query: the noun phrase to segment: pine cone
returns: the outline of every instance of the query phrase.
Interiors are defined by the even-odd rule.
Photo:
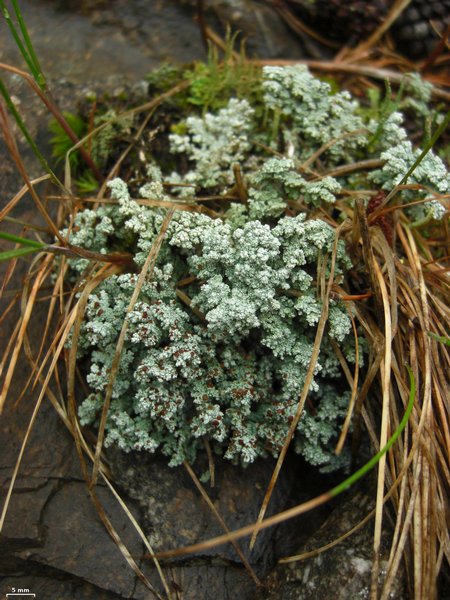
[[[393,0],[350,0],[346,2],[339,0],[288,0],[287,5],[302,19],[323,35],[352,45],[368,37],[382,23],[393,3]],[[442,33],[450,22],[450,0],[413,0],[394,23],[391,29],[395,41],[400,49],[410,56],[426,56],[437,43],[438,38],[430,23],[432,20]]]
[[[397,46],[406,53],[412,56],[426,56],[432,51],[438,41],[438,37],[434,30],[430,22],[434,23],[439,31],[443,34],[447,25],[450,25],[450,0],[413,0],[403,12],[398,21],[393,24],[392,30]]]
[[[335,40],[344,40],[350,44],[354,44],[371,34],[382,22],[389,9],[390,0],[352,0],[345,2],[341,0],[290,0],[289,4],[295,13],[305,20],[319,32],[326,35]]]

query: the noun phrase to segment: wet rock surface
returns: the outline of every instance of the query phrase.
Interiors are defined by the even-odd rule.
[[[201,58],[204,54],[202,42],[196,25],[189,14],[174,2],[111,2],[100,11],[101,4],[66,3],[55,0],[23,0],[20,5],[38,56],[46,74],[50,79],[57,78],[79,83],[102,81],[115,76],[122,81],[135,81],[166,60],[186,62]],[[2,41],[2,61],[22,65],[22,61],[7,29],[6,21],[1,21],[0,34]]]

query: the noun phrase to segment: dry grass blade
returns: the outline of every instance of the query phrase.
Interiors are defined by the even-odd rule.
[[[38,370],[38,366],[45,346],[50,326],[50,321],[52,317],[51,311],[49,311],[40,346],[37,357],[35,359],[33,355],[27,329],[25,330],[22,344],[25,355],[31,367],[30,373],[22,388],[21,392],[15,401],[14,405],[16,408],[30,388],[31,382],[35,379],[34,384],[31,388],[33,390],[37,384],[37,380],[35,376]],[[51,273],[53,265],[50,262],[47,266],[47,272],[42,273],[42,280],[44,281]],[[26,300],[25,287],[22,299],[22,315],[26,306]],[[39,271],[42,272],[42,267]]]
[[[331,500],[331,495],[327,492],[315,498],[292,508],[267,518],[257,523],[254,523],[222,535],[206,540],[206,541],[172,550],[157,552],[155,556],[159,559],[173,558],[195,553],[200,553],[205,550],[213,548],[248,536],[260,531],[268,528],[305,513]],[[152,554],[147,558],[154,558]]]
[[[137,300],[144,282],[152,273],[168,226],[174,214],[174,209],[167,212],[158,235],[155,240],[139,275],[136,286],[131,298],[118,340],[115,353],[112,364],[104,401],[100,422],[97,441],[91,482],[91,486],[94,486],[97,480],[98,470],[105,432],[107,418],[115,380],[128,327],[128,315],[132,310]]]
[[[2,104],[0,104],[0,127],[3,132],[5,142],[9,152],[14,161],[19,172],[23,179],[32,198],[35,203],[38,210],[43,217],[51,232],[62,244],[64,241],[60,234],[58,229],[42,203],[31,181],[28,176],[27,171],[24,165],[6,112]]]
[[[392,320],[392,329],[398,329],[391,352],[389,369],[385,347],[382,369],[383,393],[385,398],[388,381],[391,395],[388,422],[391,429],[398,423],[398,398],[406,405],[406,391],[402,366],[406,362],[412,365],[416,380],[420,383],[418,396],[411,420],[413,443],[408,451],[408,436],[394,449],[386,463],[384,483],[379,479],[378,513],[381,523],[381,486],[391,483],[388,494],[395,508],[396,522],[386,577],[380,593],[383,600],[388,598],[404,556],[410,573],[416,597],[435,598],[437,577],[440,567],[438,556],[448,554],[449,535],[445,516],[448,512],[449,456],[440,449],[447,447],[447,433],[449,429],[449,406],[444,399],[448,398],[449,379],[441,364],[448,364],[448,352],[429,336],[428,332],[448,331],[450,320],[447,307],[441,300],[449,297],[448,271],[435,262],[429,260],[432,253],[425,240],[402,219],[397,226],[397,232],[406,260],[392,262],[392,253],[380,236],[371,230],[370,238],[376,263],[386,264],[387,275],[382,273],[379,267],[375,269],[383,304],[384,316]],[[378,585],[374,583],[372,598],[378,598]],[[375,547],[379,544],[380,527],[379,523]],[[417,248],[415,236],[421,241],[421,251]],[[399,494],[393,493],[396,486],[400,486]],[[358,311],[358,319],[363,323],[362,314]],[[434,287],[426,287],[428,278]],[[385,339],[388,343],[390,339],[386,331]],[[374,578],[379,575],[374,567]]]
[[[123,543],[115,528],[114,528],[103,507],[93,489],[89,489],[89,493],[99,516],[112,539],[113,539],[125,559],[137,576],[157,600],[163,600],[162,596],[157,591],[150,582],[139,567],[127,548]],[[170,599],[170,595],[167,597]]]
[[[325,46],[336,49],[340,47],[338,44],[322,36],[313,29],[309,27],[292,12],[285,3],[283,0],[274,0],[275,7],[281,16],[292,30],[303,38],[307,43],[307,41],[304,37],[305,34],[311,38],[319,42]],[[314,51],[312,46],[308,49],[312,50],[314,56],[317,56],[317,51]]]
[[[87,302],[91,293],[103,280],[120,271],[119,267],[105,265],[96,273],[89,278],[72,312],[75,316],[72,322],[72,337],[68,363],[68,410],[70,426],[70,430],[74,438],[78,455],[85,480],[88,485],[89,494],[100,518],[109,534],[116,544],[121,553],[136,575],[144,584],[147,588],[158,600],[162,600],[161,597],[141,570],[123,542],[105,512],[94,490],[84,456],[85,451],[95,464],[95,458],[88,448],[80,432],[76,416],[75,387],[76,357],[80,330]],[[170,600],[170,592],[156,558],[155,563],[166,591]],[[103,466],[99,460],[97,464],[97,473],[104,474]]]
[[[214,459],[211,448],[211,445],[206,437],[203,437],[203,443],[207,454],[210,482],[210,487],[213,488],[215,487],[215,466]]]
[[[206,323],[206,318],[204,314],[200,310],[194,306],[192,306],[192,301],[190,297],[185,293],[181,290],[177,288],[175,293],[182,303],[183,302],[202,323]]]
[[[15,67],[0,62],[0,68],[22,78],[26,81],[33,91],[40,99],[62,128],[75,145],[79,141],[76,135],[69,125],[53,100],[49,92],[44,92],[36,82],[33,77],[24,71]],[[98,181],[102,181],[102,177],[97,167],[90,156],[82,146],[80,149],[80,153],[86,164],[98,180]],[[61,187],[63,186],[52,172],[52,177],[57,184]]]
[[[352,378],[348,372],[347,379],[351,389],[351,396],[347,412],[337,444],[336,443],[335,453],[340,454],[344,446],[347,437],[355,407],[358,391],[359,369],[359,346],[358,337],[355,320],[351,314],[350,315],[355,343],[355,368],[353,377]],[[336,346],[337,354],[345,374],[349,367],[346,365],[345,358],[337,345]]]
[[[305,170],[309,170],[310,166],[321,156],[328,150],[340,141],[356,136],[367,134],[367,130],[363,129],[352,131],[344,133],[339,136],[332,139],[325,143],[309,157],[309,158],[302,162],[299,168],[300,172]],[[320,177],[324,177],[326,175],[320,175]]]
[[[25,332],[28,326],[36,299],[39,290],[46,276],[48,275],[47,268],[53,259],[52,255],[47,255],[44,260],[42,267],[39,274],[36,278],[34,282],[22,316],[20,325],[11,358],[10,358],[8,367],[0,394],[0,414],[2,414],[3,409],[19,356],[21,350]]]
[[[14,346],[21,324],[20,320],[18,320],[15,325],[13,332],[11,334],[10,339],[4,351],[0,365],[0,377],[2,376],[6,365],[8,365],[9,357],[12,350]],[[8,314],[9,310],[14,307],[17,301],[17,298],[13,298],[10,304],[3,314],[2,317]]]
[[[305,378],[305,382],[298,403],[296,413],[291,423],[282,449],[278,457],[276,465],[264,497],[256,524],[260,524],[263,520],[287,452],[303,411],[306,400],[309,393],[311,383],[313,378],[328,317],[328,313],[329,301],[333,283],[337,249],[340,232],[344,226],[343,224],[335,230],[335,239],[331,258],[330,275],[322,299],[323,305],[310,360],[308,369]],[[257,534],[259,530],[255,528],[250,543],[250,549],[252,549],[256,541]]]
[[[153,550],[148,540],[148,538],[142,530],[138,523],[117,491],[111,483],[109,479],[102,470],[101,474],[104,481],[118,502],[138,533],[140,538],[150,553],[153,554]],[[168,600],[172,597],[168,583],[165,577],[159,562],[155,555],[154,562],[159,576],[163,584]]]
[[[32,429],[41,405],[51,378],[58,361],[64,349],[67,337],[76,317],[76,312],[72,311],[67,320],[60,336],[59,342],[55,339],[54,343],[56,347],[51,363],[44,381],[41,388],[39,396],[37,400],[26,432],[21,447],[11,478],[4,504],[0,518],[0,531],[2,530],[14,486],[27,443]],[[42,365],[41,370],[44,369]]]
[[[14,258],[8,263],[0,289],[0,301],[4,296],[5,298],[7,293],[6,290],[8,284],[11,279],[15,269],[17,262],[18,258]],[[15,303],[18,295],[16,292],[10,304],[7,309],[5,309],[0,317],[0,325],[6,315]]]
[[[386,285],[380,269],[375,259],[373,264],[375,273],[378,279],[382,297],[384,310],[385,340],[384,356],[380,365],[382,381],[382,391],[383,395],[382,406],[382,414],[380,438],[380,447],[385,446],[388,436],[388,431],[390,395],[391,355],[392,331],[392,322],[390,308],[389,298]],[[380,552],[384,501],[383,503],[385,480],[386,455],[383,455],[380,460],[378,470],[377,500],[376,509],[374,540],[374,554],[372,571],[371,594],[371,598],[374,600],[378,597],[378,585]]]
[[[375,509],[372,509],[359,523],[343,534],[334,540],[323,546],[314,549],[314,550],[302,552],[301,554],[284,557],[278,560],[278,564],[285,564],[295,562],[300,562],[319,555],[336,546],[365,526],[375,515]]]
[[[446,378],[448,383],[448,373],[443,382],[437,379],[436,360],[432,361],[431,346],[435,344],[427,334],[431,328],[429,304],[428,298],[433,294],[427,289],[423,272],[422,260],[417,248],[412,232],[406,227],[402,243],[408,245],[408,253],[411,269],[415,279],[419,296],[413,305],[416,309],[416,318],[420,324],[420,328],[415,335],[414,345],[419,350],[415,352],[422,377],[420,421],[424,423],[421,443],[415,459],[417,468],[422,474],[413,512],[411,539],[413,550],[413,567],[415,592],[420,598],[427,594],[435,598],[437,573],[436,552],[436,544],[442,544],[444,548],[449,538],[444,515],[448,509],[439,512],[431,497],[446,499],[445,487],[450,483],[444,480],[435,467],[439,464],[436,459],[436,437],[440,429],[437,420],[442,411],[435,412],[436,395],[432,393],[434,380],[438,386],[443,386],[445,397]],[[449,406],[443,416],[448,425]],[[448,455],[445,461],[448,467]]]
[[[384,311],[382,295],[380,289],[380,284],[378,274],[376,270],[377,266],[372,243],[372,238],[368,223],[365,205],[361,199],[355,201],[355,225],[361,238],[362,244],[362,253],[367,270],[367,274],[374,297],[376,314],[379,322],[383,323],[383,315]]]
[[[0,211],[0,222],[4,220],[9,213],[20,201],[25,194],[29,191],[28,185],[26,183],[21,189]],[[44,175],[29,181],[32,186],[34,186],[37,184],[50,179],[50,175]]]

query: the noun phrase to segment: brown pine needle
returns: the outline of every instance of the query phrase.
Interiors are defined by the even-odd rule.
[[[370,35],[368,39],[359,44],[352,52],[352,56],[356,57],[366,52],[370,49],[373,48],[380,39],[387,31],[411,2],[411,0],[396,0],[390,9],[380,26]]]

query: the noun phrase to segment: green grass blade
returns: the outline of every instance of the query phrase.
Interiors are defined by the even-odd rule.
[[[3,262],[29,254],[39,251],[39,248],[17,248],[19,249],[14,249],[2,252],[0,252],[0,262]],[[41,247],[45,247],[44,245]]]
[[[450,346],[450,337],[440,336],[432,332],[428,332],[429,337],[433,338],[435,340],[444,344],[448,346]]]
[[[2,95],[8,108],[25,138],[33,152],[45,170],[52,178],[55,183],[58,183],[58,179],[43,155],[42,154],[34,141],[9,94],[9,93],[0,76],[0,92]]]
[[[362,467],[330,491],[330,496],[334,497],[343,492],[360,479],[369,471],[374,468],[381,458],[392,446],[394,444],[405,428],[408,421],[414,405],[416,390],[416,386],[414,376],[411,369],[407,366],[410,382],[410,391],[408,403],[405,413],[398,427],[392,436],[383,448],[375,455]]]
[[[40,249],[46,245],[42,243],[12,234],[0,231],[0,239],[2,239],[16,243],[33,248],[37,248]]]
[[[429,141],[426,145],[424,149],[407,172],[398,185],[406,184],[408,179],[426,155],[434,145],[439,138],[445,130],[450,121],[450,111],[448,111],[442,123],[437,129]]]
[[[46,81],[37,56],[33,46],[24,20],[19,6],[17,0],[11,0],[22,35],[24,41],[27,49],[29,58],[33,65],[34,65],[33,74],[40,87],[44,90],[46,87]]]
[[[3,0],[0,0],[0,6],[2,9],[3,15],[6,22],[14,39],[15,43],[21,54],[23,58],[27,64],[34,78],[38,80],[39,75],[39,71],[37,70],[35,65],[19,35],[19,34],[11,18],[9,11],[5,5]]]
[[[406,173],[401,180],[390,192],[384,200],[383,204],[387,203],[392,200],[399,191],[401,185],[406,184],[409,178],[422,161],[425,156],[432,148],[441,135],[442,135],[450,121],[450,111],[448,111],[440,126],[436,130],[423,150]],[[415,226],[417,226],[416,222]]]

